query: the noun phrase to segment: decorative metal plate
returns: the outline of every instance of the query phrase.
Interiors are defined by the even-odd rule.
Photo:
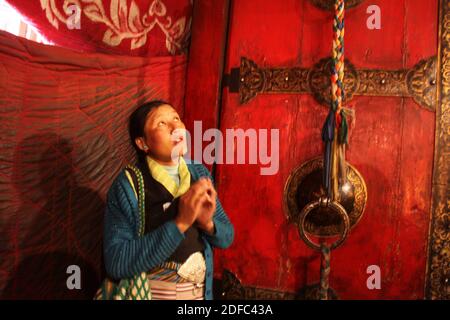
[[[239,70],[234,69],[237,74],[233,80],[239,83],[233,83],[233,90],[230,85],[230,92],[239,92],[241,104],[247,103],[259,94],[298,93],[312,93],[316,101],[329,108],[331,95],[331,83],[330,79],[332,58],[324,58],[320,60],[310,69],[297,67],[260,68],[255,62],[242,56]],[[361,95],[366,96],[385,96],[410,97],[423,108],[434,111],[436,103],[436,73],[437,57],[432,57],[420,61],[411,69],[388,70],[366,69],[357,69],[349,60],[345,60],[345,76],[344,80],[345,96],[344,102],[349,102],[355,96]]]
[[[296,168],[290,175],[285,185],[284,192],[284,206],[290,222],[296,223],[298,219],[299,214],[303,207],[325,195],[322,184],[323,159],[320,157],[308,161]],[[352,166],[348,163],[347,168],[347,172],[348,186],[340,186],[340,203],[346,210],[350,220],[350,226],[352,227],[358,223],[361,218],[364,211],[367,200],[367,189],[363,178],[359,172]],[[342,220],[334,211],[323,208],[318,208],[306,218],[305,226],[306,232],[316,236],[328,237],[339,235],[342,227]]]
[[[323,10],[328,10],[326,11],[334,10],[334,5],[335,1],[333,0],[310,0],[311,3],[317,7]],[[365,0],[345,0],[345,8],[348,9],[355,7],[363,2]]]
[[[331,89],[331,72],[333,65],[333,60],[330,58],[323,58],[309,71],[307,82],[314,97],[319,103],[326,106],[330,106],[332,94]],[[344,81],[344,85],[345,93],[344,102],[350,101],[359,87],[359,76],[354,66],[349,60],[345,59],[345,63],[344,70],[345,74]]]
[[[221,299],[226,300],[319,300],[320,286],[319,284],[315,284],[303,287],[302,289],[297,292],[289,292],[276,290],[267,288],[253,287],[243,285],[236,275],[232,272],[226,269],[225,269],[222,276],[222,288]],[[338,300],[339,298],[336,292],[330,287],[328,290],[328,294],[329,300]]]
[[[285,292],[271,289],[267,288],[260,288],[256,287],[244,286],[238,278],[234,273],[230,271],[225,269],[223,273],[222,280],[222,299],[227,300],[295,300],[298,296],[294,293],[290,292]]]
[[[320,283],[317,283],[312,285],[308,285],[301,289],[298,294],[298,300],[320,300]],[[333,288],[329,287],[328,290],[328,300],[339,300],[339,297],[337,293]]]

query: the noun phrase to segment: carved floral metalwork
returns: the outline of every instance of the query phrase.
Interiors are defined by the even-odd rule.
[[[222,278],[222,299],[229,300],[318,300],[319,296],[319,285],[317,284],[306,286],[296,293],[294,292],[280,291],[272,289],[247,286],[244,286],[235,274],[228,270],[224,270]],[[329,294],[330,300],[337,300],[339,298],[335,291],[331,288],[329,288]]]
[[[412,69],[386,70],[356,69],[350,61],[346,60],[344,85],[346,102],[350,101],[355,95],[412,97],[418,104],[429,110],[434,111],[436,102],[436,56],[428,59],[419,61]],[[296,67],[288,68],[259,68],[256,63],[242,56],[240,68],[239,85],[240,103],[245,104],[259,94],[278,93],[312,93],[317,102],[329,107],[331,97],[330,74],[332,59],[328,58],[321,59],[313,68],[309,69]]]
[[[325,192],[321,186],[323,163],[323,158],[319,157],[306,162],[301,165],[292,171],[286,182],[284,190],[284,209],[288,216],[289,222],[296,223],[300,212],[303,207],[309,203],[320,198],[321,196],[325,196]],[[367,200],[367,188],[361,175],[353,166],[347,165],[347,177],[349,184],[345,189],[340,188],[340,202],[347,211],[350,221],[351,228],[358,223],[363,214]],[[336,213],[325,209],[318,209],[318,211],[311,214],[305,221],[305,228],[307,232],[314,235],[323,237],[339,235],[342,225],[342,221]]]
[[[324,10],[329,10],[327,11],[333,10],[335,1],[333,0],[310,0],[311,3],[317,7]],[[358,5],[360,4],[365,0],[345,0],[345,6],[348,10],[349,9]]]

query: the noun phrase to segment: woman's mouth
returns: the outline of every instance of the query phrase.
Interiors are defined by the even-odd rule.
[[[177,145],[183,142],[184,140],[184,138],[182,137],[178,137],[173,140],[173,141],[175,145]]]
[[[186,137],[186,130],[184,129],[177,129],[172,132],[171,136],[171,140],[173,143],[172,151],[172,155],[176,157],[186,154],[187,150]]]
[[[185,141],[185,130],[183,129],[177,129],[173,131],[172,134],[171,140],[173,141],[174,145],[177,145]]]

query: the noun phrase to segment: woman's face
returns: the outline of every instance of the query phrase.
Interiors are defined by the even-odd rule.
[[[186,154],[186,142],[185,125],[181,120],[176,110],[172,106],[164,104],[154,109],[147,115],[144,131],[144,135],[143,139],[144,145],[141,147],[137,141],[138,146],[160,163],[169,165],[177,162],[177,157],[181,154]],[[149,147],[145,150],[145,145]]]

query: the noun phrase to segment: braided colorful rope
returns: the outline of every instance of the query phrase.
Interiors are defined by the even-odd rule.
[[[332,57],[333,61],[331,73],[331,80],[332,100],[329,113],[322,130],[322,139],[325,143],[323,183],[330,199],[333,199],[332,176],[332,162],[333,144],[334,139],[338,139],[336,145],[343,145],[348,143],[348,125],[345,113],[343,109],[343,102],[345,97],[344,82],[344,70],[345,66],[344,53],[344,36],[345,32],[344,23],[345,7],[344,0],[335,0],[335,15],[333,25],[333,42]],[[320,288],[319,295],[321,300],[327,300],[328,296],[330,267],[330,247],[323,244],[321,247],[321,267]],[[343,158],[339,161],[346,161]],[[338,134],[337,138],[334,133]]]
[[[335,113],[336,121],[336,125],[340,133],[339,142],[342,143],[346,143],[346,137],[342,137],[344,127],[342,125],[345,119],[345,115],[342,110],[343,102],[345,94],[344,85],[344,69],[345,65],[344,56],[344,35],[345,31],[344,24],[344,16],[345,12],[344,7],[344,0],[337,0],[335,3],[335,15],[333,27],[334,34],[333,41],[333,68],[331,77],[332,85],[332,92],[333,104],[332,108]]]
[[[324,168],[323,184],[331,198],[331,163],[332,145],[335,138],[335,129],[337,129],[339,144],[348,144],[348,125],[345,113],[343,110],[343,101],[345,96],[344,83],[344,70],[345,66],[344,53],[344,39],[345,29],[344,25],[345,5],[344,0],[335,0],[335,15],[333,25],[333,42],[332,57],[333,61],[331,73],[331,80],[332,100],[329,113],[322,130],[322,139],[325,143]]]
[[[321,273],[320,278],[320,285],[319,296],[320,300],[328,300],[329,279],[330,271],[330,255],[331,251],[329,246],[323,244],[321,247],[321,265],[320,269]]]

